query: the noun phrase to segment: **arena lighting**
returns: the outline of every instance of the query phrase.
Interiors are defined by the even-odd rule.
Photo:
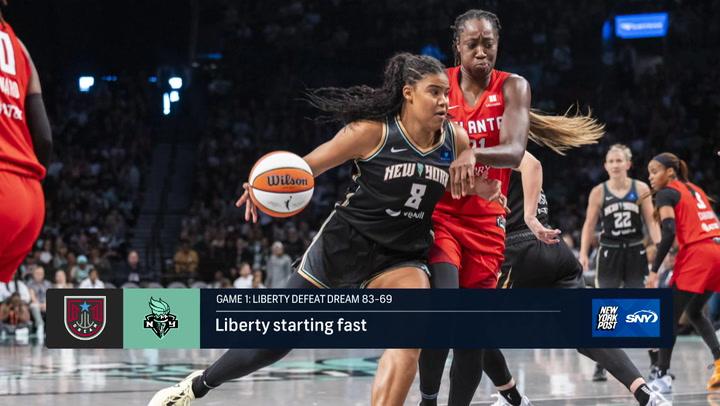
[[[167,92],[163,94],[163,114],[165,115],[169,115],[170,113],[170,109],[171,105],[170,98],[169,94]]]
[[[90,89],[94,84],[95,80],[93,76],[81,76],[78,81],[79,87],[80,92],[88,92]]]
[[[172,89],[177,90],[182,88],[183,82],[182,78],[178,77],[172,77],[167,80],[169,84]]]
[[[148,78],[148,82],[151,83],[157,83],[158,79],[157,76],[151,76]]]
[[[171,103],[177,102],[180,100],[179,93],[178,91],[174,90],[172,91],[171,91],[169,95],[169,99]]]
[[[659,13],[652,13],[625,15],[619,15],[615,16],[615,35],[620,38],[626,39],[649,38],[664,37],[667,35],[669,20],[667,11]]]
[[[105,81],[113,82],[118,80],[118,77],[114,75],[107,75],[100,78]]]

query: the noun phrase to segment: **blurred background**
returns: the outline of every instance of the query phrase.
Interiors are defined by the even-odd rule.
[[[476,1],[418,0],[413,2],[332,0],[292,1],[163,0],[118,2],[29,0],[11,1],[2,13],[28,48],[39,71],[54,135],[54,158],[44,182],[48,211],[43,232],[14,282],[0,287],[2,301],[15,291],[34,308],[44,310],[44,291],[48,286],[129,287],[273,287],[290,272],[290,263],[301,255],[319,225],[349,184],[349,164],[319,177],[311,206],[293,218],[278,221],[264,216],[258,224],[245,223],[234,203],[254,161],[266,152],[283,148],[303,155],[333,135],[338,126],[318,125],[312,120],[316,114],[301,100],[305,88],[330,85],[379,84],[384,61],[398,51],[430,54],[453,66],[450,27],[455,17],[470,8],[483,8],[498,13],[502,26],[497,68],[524,75],[532,84],[532,107],[550,113],[562,113],[575,103],[606,124],[607,134],[600,144],[558,156],[530,144],[529,149],[543,161],[552,222],[577,247],[590,188],[607,177],[602,165],[607,147],[616,142],[627,144],[634,154],[631,176],[647,180],[646,163],[656,152],[673,151],[688,162],[692,178],[717,200],[720,195],[720,69],[720,0],[693,1]]]

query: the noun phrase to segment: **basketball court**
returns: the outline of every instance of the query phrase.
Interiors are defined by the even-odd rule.
[[[2,343],[3,364],[0,368],[0,404],[93,406],[102,405],[145,405],[155,391],[177,381],[194,370],[202,368],[221,354],[224,350],[49,350],[31,338],[27,343],[7,337]],[[208,406],[246,403],[258,406],[285,405],[367,405],[379,350],[322,350],[296,350],[280,362],[238,381],[226,384],[195,404]],[[572,349],[551,350],[506,350],[505,355],[521,390],[529,396],[535,405],[601,406],[635,404],[634,400],[620,384],[609,376],[608,382],[596,383],[590,381],[595,365]],[[698,337],[680,337],[675,352],[672,371],[675,376],[673,405],[720,405],[720,394],[710,394],[705,389],[710,355]],[[472,405],[491,405],[494,391],[488,379],[484,376]],[[647,369],[648,360],[646,350],[630,349],[628,353],[644,374]],[[416,405],[420,399],[416,381],[405,405]],[[439,404],[446,405],[448,383],[446,370]]]

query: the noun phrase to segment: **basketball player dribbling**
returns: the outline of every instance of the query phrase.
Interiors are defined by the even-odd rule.
[[[467,131],[473,148],[458,157],[460,164],[475,175],[501,181],[506,196],[510,169],[521,162],[529,135],[537,143],[559,150],[567,149],[568,144],[594,143],[602,134],[602,127],[587,117],[543,116],[530,111],[530,85],[520,76],[495,69],[499,41],[500,23],[496,15],[488,11],[473,9],[458,16],[453,25],[456,66],[447,70],[450,81],[450,117]],[[435,241],[429,257],[433,288],[495,288],[505,247],[505,207],[496,201],[488,201],[472,196],[457,197],[446,194],[437,206],[433,216]],[[458,349],[454,353],[450,376],[451,380],[449,402],[452,406],[469,404],[479,383],[483,366],[505,401],[512,405],[529,404],[529,399],[521,397],[500,350]],[[423,406],[435,406],[448,350],[425,349],[420,356],[420,386]],[[533,223],[533,231],[551,238],[557,232]],[[464,160],[470,156],[483,164],[474,165]]]
[[[714,360],[713,373],[707,384],[707,390],[720,390],[720,345],[712,324],[703,311],[704,306],[714,292],[720,292],[720,222],[709,201],[705,192],[698,186],[690,182],[687,164],[673,153],[661,153],[653,158],[648,164],[649,180],[653,191],[642,198],[646,198],[652,194],[655,198],[655,216],[661,223],[661,240],[657,247],[657,253],[646,283],[649,288],[657,287],[658,281],[657,272],[676,238],[679,246],[671,281],[673,292],[674,327],[673,346],[659,350],[654,380],[650,382],[651,387],[663,393],[670,393],[672,389],[672,378],[668,371],[677,334],[678,323],[683,313],[687,314],[688,319],[710,350]]]
[[[40,181],[45,177],[52,150],[52,139],[50,127],[42,98],[42,93],[38,74],[27,50],[18,38],[10,25],[5,21],[0,12],[0,78],[6,85],[0,87],[0,104],[2,108],[0,115],[0,231],[0,282],[9,282],[33,245],[41,230],[45,213],[44,196]],[[0,0],[1,5],[6,5],[6,1]]]
[[[647,257],[643,241],[643,225],[646,225],[653,243],[660,242],[660,230],[653,217],[653,204],[649,198],[639,203],[639,197],[649,193],[649,186],[641,181],[630,178],[628,174],[632,161],[632,153],[626,145],[614,144],[608,150],[604,165],[610,179],[593,188],[588,199],[585,221],[582,230],[579,259],[586,273],[589,268],[589,248],[598,219],[601,219],[602,229],[600,236],[600,245],[596,258],[595,288],[642,288],[648,271]],[[593,376],[593,381],[607,381],[604,369],[598,365]],[[652,365],[656,360],[656,350],[649,350]]]
[[[489,199],[500,197],[499,182],[472,180],[472,173],[461,173],[453,159],[469,147],[467,135],[463,129],[447,120],[449,82],[442,64],[434,58],[403,53],[395,56],[387,63],[382,88],[359,86],[344,89],[328,88],[311,91],[308,97],[314,106],[347,124],[333,138],[304,157],[315,177],[349,160],[355,160],[354,182],[343,202],[338,202],[303,256],[298,269],[285,284],[284,288],[430,288],[425,258],[432,243],[431,213],[449,184],[454,195],[473,193]],[[161,390],[150,401],[149,406],[185,405],[223,383],[241,377],[277,361],[286,355],[290,349],[230,349],[206,370],[195,372],[175,386]],[[420,349],[387,349],[380,359],[371,394],[371,405],[402,405],[416,373]],[[245,219],[257,221],[257,214],[247,192],[236,202],[238,206],[245,204]]]
[[[569,248],[562,239],[543,240],[535,235],[528,225],[538,222],[549,229],[549,210],[546,197],[542,190],[543,170],[541,163],[527,151],[517,171],[513,171],[510,177],[508,204],[510,211],[507,220],[507,231],[505,257],[500,278],[497,285],[501,288],[540,288],[581,289],[585,287],[582,267]],[[640,406],[665,406],[671,404],[659,393],[651,391],[638,369],[623,350],[611,348],[584,348],[577,351],[604,367],[633,394]]]

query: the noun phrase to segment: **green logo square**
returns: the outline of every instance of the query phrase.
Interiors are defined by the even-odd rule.
[[[200,348],[200,294],[199,289],[123,289],[123,301],[124,305],[123,320],[123,348]]]

